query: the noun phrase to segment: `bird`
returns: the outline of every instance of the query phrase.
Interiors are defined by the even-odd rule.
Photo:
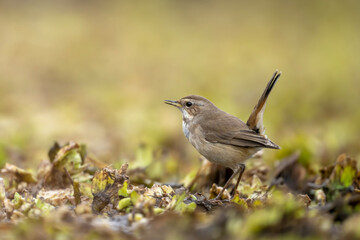
[[[265,134],[265,129],[263,123],[263,116],[267,100],[270,93],[281,74],[281,71],[276,70],[267,85],[258,102],[251,113],[246,123],[234,116],[221,110],[217,107],[209,100],[204,97],[197,95],[191,95],[184,97],[179,100],[165,100],[165,103],[178,108],[182,114],[182,127],[184,135],[197,151],[209,161],[222,166],[233,169],[233,173],[214,200],[220,200],[223,193],[235,176],[239,174],[234,190],[238,188],[242,176],[245,170],[245,160],[251,158],[255,153],[264,148],[277,149],[281,148],[269,139]]]

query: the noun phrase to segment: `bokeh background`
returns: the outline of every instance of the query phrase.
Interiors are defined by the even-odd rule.
[[[246,121],[250,113],[275,69],[280,69],[283,73],[269,99],[264,119],[268,136],[283,148],[279,151],[267,150],[264,158],[270,166],[293,150],[300,149],[309,163],[322,165],[326,162],[333,162],[340,153],[345,152],[356,158],[360,158],[360,93],[360,1],[226,1],[156,1],[59,1],[50,3],[46,1],[1,1],[0,7],[0,163],[11,162],[21,167],[35,168],[41,159],[46,158],[48,148],[56,141],[63,143],[72,140],[86,144],[92,156],[115,166],[125,161],[134,167],[157,161],[166,167],[166,172],[176,169],[175,181],[199,166],[198,155],[183,135],[181,128],[181,113],[163,103],[163,99],[177,99],[190,94],[204,95],[222,109]]]

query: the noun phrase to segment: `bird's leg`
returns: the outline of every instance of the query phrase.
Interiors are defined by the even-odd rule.
[[[229,179],[226,183],[223,188],[220,192],[215,199],[216,200],[220,200],[223,193],[230,183],[233,178],[239,173],[242,168],[240,166],[240,168],[235,170]],[[244,171],[243,169],[242,172]]]
[[[233,197],[235,196],[236,192],[237,189],[243,174],[245,170],[245,164],[240,164],[239,173],[240,171],[239,177],[233,191],[234,193],[233,192]]]

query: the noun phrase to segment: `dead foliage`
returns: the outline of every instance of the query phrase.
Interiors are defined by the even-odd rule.
[[[247,239],[287,236],[349,238],[359,236],[358,230],[360,202],[360,174],[357,167],[357,161],[344,154],[339,156],[334,164],[322,168],[314,173],[298,162],[299,153],[294,153],[281,161],[272,171],[260,161],[250,166],[233,198],[231,196],[232,188],[225,191],[220,202],[212,200],[221,190],[221,186],[231,173],[206,161],[189,185],[153,183],[149,186],[139,183],[139,177],[144,175],[148,184],[150,178],[145,171],[128,170],[128,164],[123,164],[118,170],[110,166],[96,168],[92,160],[87,158],[85,145],[70,142],[61,146],[56,142],[49,152],[49,159],[41,163],[36,172],[31,172],[8,163],[1,169],[0,188],[0,230],[7,236],[14,236],[25,239],[44,238],[55,238],[65,233],[66,237],[86,238],[90,236],[94,238],[129,239],[168,239],[179,235],[187,239],[232,239],[241,236]],[[132,183],[132,176],[136,176],[136,183]],[[274,172],[273,176],[268,176],[268,172]]]

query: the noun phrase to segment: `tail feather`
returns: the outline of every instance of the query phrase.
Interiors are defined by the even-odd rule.
[[[249,128],[261,134],[265,134],[265,130],[263,124],[263,115],[266,104],[266,101],[270,93],[278,78],[280,77],[281,73],[277,69],[269,82],[266,87],[257,104],[254,108],[246,124],[250,127]]]

